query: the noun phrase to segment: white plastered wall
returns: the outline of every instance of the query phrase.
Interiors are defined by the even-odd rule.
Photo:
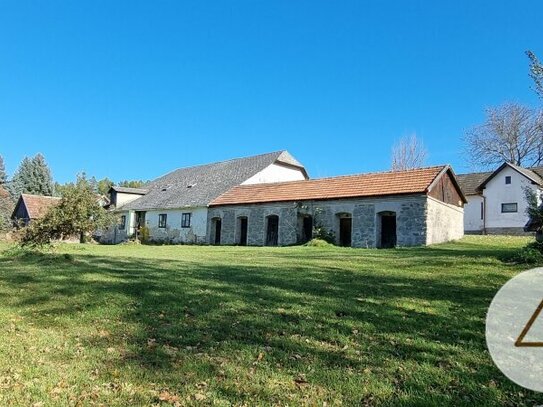
[[[265,183],[281,182],[302,180],[306,179],[302,170],[295,167],[291,167],[274,163],[264,169],[251,177],[242,183],[242,185]]]

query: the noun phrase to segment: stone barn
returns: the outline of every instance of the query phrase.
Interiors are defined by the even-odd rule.
[[[458,185],[455,175],[450,166],[433,167],[396,172],[386,172],[287,182],[236,186],[209,203],[207,240],[212,244],[271,246],[293,245],[307,242],[319,231],[335,241],[338,245],[351,247],[380,248],[427,245],[459,239],[463,236],[463,206],[466,200]]]

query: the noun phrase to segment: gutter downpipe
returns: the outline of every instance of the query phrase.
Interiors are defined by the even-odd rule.
[[[483,235],[484,235],[488,234],[486,232],[486,198],[483,194],[482,196],[483,202]]]

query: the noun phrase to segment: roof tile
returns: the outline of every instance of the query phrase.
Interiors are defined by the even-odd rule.
[[[234,187],[211,202],[210,206],[244,204],[287,201],[335,199],[420,193],[425,193],[434,180],[447,166],[437,166],[405,171],[373,173],[325,178],[312,180],[238,186]]]
[[[47,212],[50,208],[56,205],[60,202],[60,198],[56,197],[45,196],[41,196],[28,194],[21,194],[21,197],[27,209],[28,214],[30,219],[38,219],[43,217]]]
[[[301,166],[287,151],[278,151],[271,153],[236,159],[204,165],[178,169],[155,180],[146,185],[147,194],[120,207],[121,210],[135,210],[168,209],[187,207],[207,206],[210,202],[234,186],[241,183],[275,162],[282,162],[290,165]]]

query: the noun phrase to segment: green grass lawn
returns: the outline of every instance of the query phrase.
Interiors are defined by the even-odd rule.
[[[47,255],[0,255],[0,405],[169,405],[376,405],[524,405],[543,404],[543,397],[511,383],[493,365],[485,346],[484,325],[486,309],[499,287],[523,268],[503,263],[502,258],[528,241],[520,238],[468,237],[459,242],[424,248],[385,250],[304,247],[266,248],[125,245],[121,246],[63,245]]]

